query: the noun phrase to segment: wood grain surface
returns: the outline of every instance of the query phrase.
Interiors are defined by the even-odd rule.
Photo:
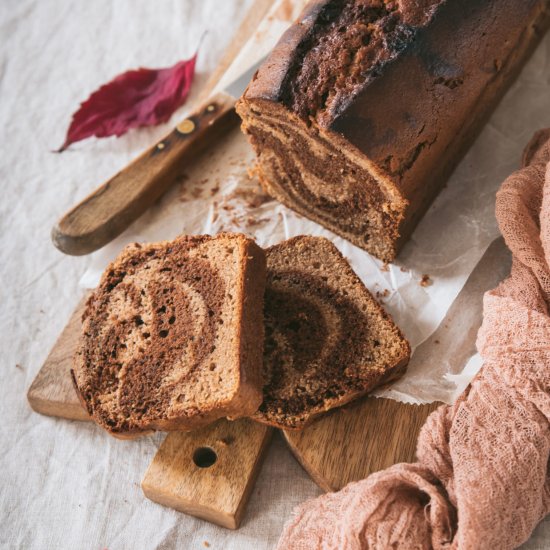
[[[293,453],[316,482],[325,490],[334,490],[351,480],[363,478],[370,473],[397,461],[413,461],[418,430],[434,405],[420,406],[406,405],[391,401],[369,398],[346,408],[334,411],[301,432],[286,432],[285,437]],[[498,239],[488,249],[434,334],[416,350],[409,368],[424,368],[428,364],[436,368],[445,360],[454,372],[460,372],[465,362],[475,350],[475,337],[482,319],[482,296],[485,291],[496,286],[509,271],[510,257],[502,239]],[[82,409],[74,391],[69,373],[81,323],[80,319],[84,298],[75,311],[30,388],[27,396],[33,409],[43,414],[77,420],[89,420],[86,412]]]
[[[391,400],[371,397],[364,399],[332,412],[302,431],[284,431],[284,436],[294,455],[317,484],[325,491],[333,491],[338,490],[350,482],[362,479],[371,473],[385,468],[399,462],[411,462],[415,460],[416,442],[419,431],[428,415],[441,404],[437,403],[426,405],[408,405]]]
[[[75,420],[91,420],[81,404],[74,389],[70,373],[82,324],[81,318],[88,295],[88,292],[81,300],[71,316],[68,323],[63,330],[43,365],[29,388],[27,395],[28,400],[33,410],[41,414]]]
[[[28,391],[27,398],[33,410],[42,414],[74,420],[90,421],[89,417],[80,404],[73,388],[69,373],[72,365],[72,359],[81,326],[80,318],[88,295],[87,293],[70,317],[69,321],[33,382]],[[273,4],[275,0],[255,0],[254,4],[245,16],[221,60],[199,95],[197,104],[200,105],[206,102],[220,78],[229,67],[240,50],[257,28],[260,22]]]
[[[272,434],[272,429],[247,419],[233,421],[221,420],[206,428],[188,433],[173,432],[167,436],[154,458],[142,481],[142,488],[146,497],[158,503],[231,529],[236,529],[240,524],[266,448]]]

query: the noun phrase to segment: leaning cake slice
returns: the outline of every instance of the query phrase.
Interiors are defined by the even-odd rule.
[[[106,270],[84,313],[83,330],[72,374],[81,401],[94,421],[114,436],[128,439],[153,430],[191,430],[223,417],[249,416],[256,411],[262,399],[261,361],[263,344],[262,310],[265,280],[265,253],[253,241],[241,235],[221,234],[217,236],[182,236],[171,242],[128,246]]]
[[[267,276],[264,311],[265,329],[263,402],[253,419],[285,429],[301,429],[319,415],[365,394],[380,385],[398,377],[404,372],[410,356],[410,346],[390,318],[367,290],[345,259],[331,242],[323,238],[302,236],[294,238],[267,249]]]

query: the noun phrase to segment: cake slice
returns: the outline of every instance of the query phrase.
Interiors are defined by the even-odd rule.
[[[182,236],[171,242],[142,245],[129,245],[104,273],[98,287],[89,300],[83,319],[83,330],[72,373],[75,386],[83,404],[94,421],[117,438],[131,438],[153,430],[191,430],[223,417],[235,418],[254,414],[262,400],[262,379],[263,319],[262,312],[265,281],[265,252],[251,240],[239,234],[221,234],[217,236]]]
[[[549,23],[549,0],[311,0],[300,17],[283,36],[255,76],[237,106],[243,128],[257,153],[259,179],[268,193],[291,208],[326,227],[383,260],[392,261],[445,182],[544,33]]]
[[[267,276],[264,311],[265,330],[263,402],[253,419],[285,429],[301,429],[322,413],[342,405],[403,374],[410,356],[410,346],[390,318],[372,296],[334,245],[324,238],[302,236],[294,238],[267,249]]]

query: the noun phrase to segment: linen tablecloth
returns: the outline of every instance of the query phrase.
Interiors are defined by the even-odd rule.
[[[0,344],[1,354],[0,389],[1,435],[0,462],[0,545],[4,548],[160,549],[164,548],[272,549],[295,504],[321,493],[290,454],[280,435],[273,439],[240,530],[229,531],[149,502],[142,494],[139,482],[162,440],[163,434],[127,442],[113,439],[92,424],[48,418],[31,412],[25,393],[82,294],[77,282],[88,266],[89,258],[64,256],[50,244],[50,228],[61,213],[126,164],[142,150],[166,133],[185,111],[182,107],[169,123],[153,129],[134,131],[119,139],[89,140],[60,155],[52,152],[62,143],[71,115],[90,92],[125,69],[168,66],[193,54],[203,32],[208,29],[200,50],[190,105],[218,62],[234,31],[254,0],[158,0],[93,0],[3,0],[0,4],[0,126],[1,141],[0,170],[2,193],[0,204]],[[550,520],[541,525],[525,548],[542,549],[550,546]]]

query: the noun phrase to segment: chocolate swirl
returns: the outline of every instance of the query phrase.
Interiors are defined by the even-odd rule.
[[[283,413],[287,424],[289,417],[295,417],[297,425],[305,413],[316,407],[322,407],[327,400],[336,399],[351,391],[362,391],[365,380],[372,378],[372,370],[367,369],[376,354],[376,343],[372,338],[367,315],[345,295],[329,285],[322,276],[294,271],[284,271],[271,275],[265,294],[265,318],[266,336],[264,352],[264,400],[258,414],[277,420]]]
[[[376,241],[376,247],[391,255],[401,218],[400,209],[395,200],[367,169],[328,140],[326,135],[310,127],[308,135],[300,123],[293,124],[277,113],[256,113],[248,119],[246,128],[257,150],[261,145],[260,168],[261,180],[268,192],[283,203],[304,215],[324,225],[355,244],[370,251]]]
[[[85,385],[88,390],[82,393],[90,414],[108,429],[122,431],[138,428],[143,417],[162,418],[166,411],[166,404],[183,408],[189,404],[181,387],[187,383],[192,384],[198,371],[208,362],[215,349],[216,336],[221,323],[221,306],[225,293],[225,283],[204,257],[186,241],[176,241],[172,250],[162,251],[153,247],[136,248],[106,274],[89,305],[81,350],[88,379]]]

